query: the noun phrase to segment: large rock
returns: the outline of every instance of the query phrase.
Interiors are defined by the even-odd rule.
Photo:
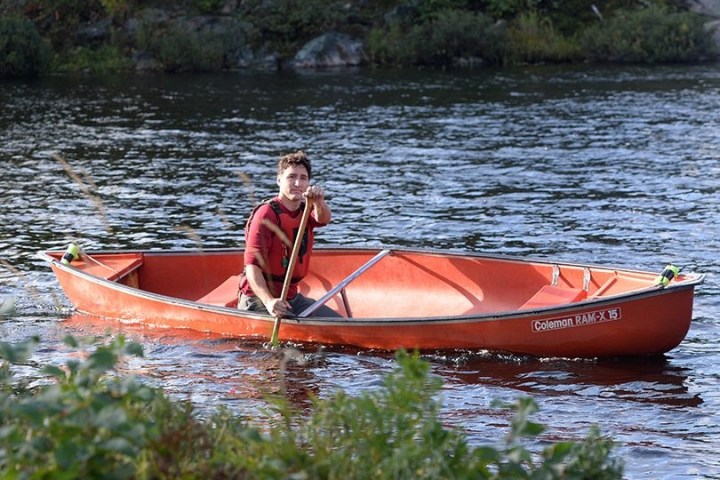
[[[714,20],[705,24],[706,31],[711,35],[715,45],[717,51],[720,52],[720,20]]]
[[[110,17],[106,17],[96,22],[91,24],[79,26],[77,33],[78,42],[81,44],[86,44],[106,42],[110,41],[112,34],[111,30],[112,20]]]
[[[292,65],[296,68],[320,68],[335,67],[356,66],[367,62],[367,56],[364,51],[362,42],[347,35],[335,32],[329,32],[318,37],[308,42],[295,56]]]
[[[689,9],[695,12],[713,19],[709,21],[705,24],[706,31],[711,35],[717,51],[720,52],[720,0],[687,0],[687,4]]]
[[[687,0],[687,4],[690,9],[691,10],[701,14],[706,15],[711,17],[720,18],[720,0]]]

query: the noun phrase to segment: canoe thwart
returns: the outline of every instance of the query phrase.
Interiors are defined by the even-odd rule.
[[[384,249],[340,282],[323,296],[298,315],[299,318],[303,318],[310,315],[321,306],[325,304],[329,300],[339,292],[342,292],[347,285],[353,281],[383,258],[393,252],[389,249]],[[347,303],[347,298],[343,294],[343,300],[349,318],[351,316],[349,306]]]
[[[584,289],[578,288],[559,287],[551,285],[546,285],[541,288],[526,302],[519,309],[534,309],[554,306],[568,304],[584,300],[587,298],[587,293]]]

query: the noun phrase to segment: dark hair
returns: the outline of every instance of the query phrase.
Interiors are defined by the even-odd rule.
[[[308,174],[308,178],[311,178],[311,165],[309,160],[306,155],[303,151],[299,150],[297,152],[285,155],[280,158],[278,165],[278,175],[281,175],[284,170],[291,166],[304,166],[306,169]]]

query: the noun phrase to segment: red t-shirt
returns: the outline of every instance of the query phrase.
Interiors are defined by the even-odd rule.
[[[276,296],[280,295],[294,243],[295,237],[301,221],[304,205],[292,213],[276,198],[259,206],[252,217],[246,233],[246,248],[244,254],[244,265],[257,265],[263,272],[270,291]],[[319,223],[312,212],[308,220],[303,241],[293,273],[287,299],[292,299],[297,294],[299,281],[306,276],[309,271],[311,253],[314,240],[314,228],[325,225]],[[241,292],[250,296],[254,295],[247,279],[243,278],[240,287]],[[270,202],[274,202],[277,214]]]

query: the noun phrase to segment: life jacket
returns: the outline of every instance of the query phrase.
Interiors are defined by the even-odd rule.
[[[277,232],[273,232],[271,244],[268,246],[269,268],[264,268],[263,272],[269,287],[278,296],[286,275],[292,250],[302,217],[301,213],[293,218],[281,206],[277,199],[273,198],[262,202],[253,209],[246,223],[245,234],[247,240],[251,222],[259,209],[264,205],[268,204],[274,213],[277,220],[276,226],[290,242],[289,246]],[[294,268],[291,283],[295,284],[301,280],[307,275],[309,268],[309,259],[307,255],[313,240],[312,228],[308,225],[303,234],[296,264]],[[300,213],[304,210],[306,204],[302,203],[300,207]]]

